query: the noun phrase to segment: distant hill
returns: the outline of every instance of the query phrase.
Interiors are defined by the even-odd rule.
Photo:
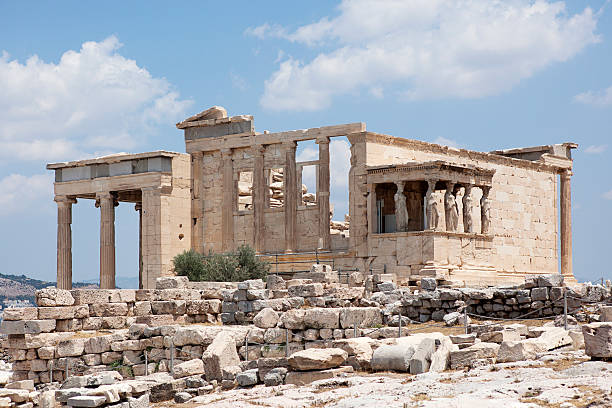
[[[35,290],[42,289],[51,286],[55,286],[57,282],[51,282],[34,279],[27,277],[24,275],[15,275],[1,274],[0,272],[0,304],[4,307],[14,302],[11,301],[28,301],[33,305],[35,305]],[[73,284],[73,288],[94,288],[98,287],[97,283],[93,284],[94,283],[75,282]]]

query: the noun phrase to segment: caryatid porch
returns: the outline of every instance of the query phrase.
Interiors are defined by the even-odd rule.
[[[489,196],[495,171],[473,166],[451,164],[443,161],[372,167],[367,168],[369,245],[373,253],[379,252],[383,260],[386,252],[395,252],[398,261],[406,271],[398,274],[405,276],[447,276],[450,270],[465,266],[460,259],[467,259],[460,254],[466,246],[486,249],[491,244],[491,205]],[[471,269],[481,274],[494,271],[487,263],[474,260]]]
[[[58,207],[57,260],[57,286],[62,289],[71,289],[72,283],[72,206],[80,199],[92,199],[100,210],[100,288],[115,288],[115,208],[120,202],[134,203],[139,215],[139,287],[144,288],[154,288],[157,277],[171,274],[171,260],[174,255],[190,248],[190,208],[190,155],[161,151],[131,155],[122,154],[87,160],[49,164],[46,169],[55,170],[55,197]]]

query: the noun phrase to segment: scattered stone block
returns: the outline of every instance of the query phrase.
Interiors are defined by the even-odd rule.
[[[156,279],[156,289],[177,289],[188,288],[189,281],[188,277],[184,276],[172,276],[170,277],[160,277]]]
[[[266,329],[271,328],[276,326],[279,320],[279,316],[277,312],[270,308],[263,308],[253,319],[253,324],[258,327]]]
[[[428,291],[432,291],[436,290],[437,286],[437,282],[435,278],[433,278],[425,277],[421,279],[421,289],[424,290]]]
[[[592,358],[612,358],[612,322],[599,322],[583,325],[582,328],[582,332],[584,337],[585,349],[585,353]]]
[[[274,386],[281,385],[284,383],[287,373],[287,369],[283,367],[277,367],[279,368],[274,368],[267,373],[264,377],[264,384],[267,386]]]
[[[104,405],[106,402],[106,398],[103,396],[95,396],[77,396],[69,398],[67,402],[67,406],[82,407],[98,407]]]
[[[538,353],[542,352],[543,350],[540,343],[529,340],[522,341],[505,341],[501,343],[497,356],[496,362],[514,362],[535,359]]]
[[[200,359],[193,359],[188,361],[175,365],[173,369],[173,376],[176,380],[176,378],[182,378],[199,374],[205,373],[204,362]]]
[[[295,285],[287,287],[289,296],[294,297],[318,297],[323,296],[324,292],[323,285],[320,283],[311,283],[309,284]]]
[[[8,321],[31,320],[38,320],[38,308],[32,307],[24,307],[22,308],[8,308],[3,311],[3,317],[2,315],[3,320]]]
[[[562,286],[564,281],[563,275],[559,274],[549,274],[545,275],[537,275],[537,285],[540,287],[549,287]]]
[[[14,334],[35,334],[51,332],[56,328],[56,320],[36,320],[14,321],[9,321],[3,320],[0,326],[0,333],[9,335]]]
[[[45,288],[47,289],[42,289],[35,292],[36,302],[37,306],[71,306],[75,304],[75,300],[69,290],[58,289],[54,288]]]
[[[602,322],[612,322],[612,306],[601,306],[600,313],[600,317],[599,321]]]
[[[256,385],[258,382],[258,369],[253,369],[242,372],[236,375],[236,380],[240,386],[245,387]]]
[[[221,380],[223,376],[222,367],[237,366],[241,363],[236,348],[236,343],[233,336],[228,331],[220,331],[215,337],[204,353],[202,357],[206,369],[205,372],[207,381],[216,380]]]
[[[375,307],[348,307],[346,308],[342,308],[340,312],[340,327],[345,329],[354,327],[355,326],[363,328],[371,327],[382,324],[382,313],[380,309]]]
[[[348,357],[348,353],[342,349],[334,348],[327,349],[306,349],[292,354],[288,359],[289,366],[294,370],[302,371],[311,370],[325,370],[325,369],[338,367],[344,363]]]

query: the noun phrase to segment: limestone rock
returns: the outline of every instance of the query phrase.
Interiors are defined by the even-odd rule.
[[[176,289],[187,288],[189,283],[188,277],[184,276],[171,276],[169,277],[160,277],[156,279],[156,289]]]
[[[375,341],[367,337],[357,337],[359,338],[346,339],[335,341],[333,346],[345,350],[349,356],[354,356],[356,361],[360,368],[365,369],[369,369],[373,354],[372,343]]]
[[[324,292],[322,283],[309,283],[311,284],[296,285],[288,287],[288,292],[289,296],[294,297],[318,297],[323,296]]]
[[[279,316],[277,312],[270,308],[263,308],[253,319],[253,324],[258,327],[266,329],[271,328],[276,326],[279,320]]]
[[[54,288],[45,288],[47,289],[42,289],[35,292],[37,306],[71,306],[75,304],[75,300],[69,290],[58,289]]]
[[[602,322],[612,322],[612,306],[602,306],[600,310],[600,317],[599,321]],[[5,313],[6,315],[6,310]]]
[[[541,275],[537,276],[537,283],[539,287],[558,287],[563,285],[564,280],[563,275],[559,274],[549,274],[545,275]]]
[[[343,364],[348,357],[348,353],[342,349],[334,348],[319,349],[311,348],[293,353],[288,360],[289,365],[292,369],[300,371],[311,370],[322,370],[337,367]]]
[[[93,395],[89,396],[77,396],[69,398],[67,402],[68,406],[79,407],[98,407],[104,405],[106,402],[106,398],[103,396],[96,396]]]
[[[585,349],[585,353],[589,356],[597,358],[608,358],[612,357],[612,322],[599,322],[583,325],[582,328],[582,332],[584,336]]]
[[[433,355],[436,347],[434,338],[424,338],[418,345],[415,350],[415,351],[410,360],[410,374],[420,374],[428,371],[430,366],[432,353]]]
[[[173,369],[173,374],[174,378],[181,378],[190,376],[198,374],[202,374],[205,372],[204,363],[201,359],[194,359],[175,365]]]
[[[202,359],[204,362],[206,369],[206,378],[208,381],[213,380],[221,380],[223,376],[222,367],[237,366],[241,363],[236,348],[236,344],[233,336],[228,331],[220,331],[215,337],[213,341],[203,354]]]
[[[309,309],[304,309],[304,324],[306,328],[323,329],[327,328],[330,329],[334,329],[339,327],[339,323],[340,309],[328,308],[313,308]]]
[[[428,291],[432,291],[436,290],[437,286],[437,282],[435,278],[433,278],[425,277],[421,279],[421,289],[424,290]]]
[[[50,332],[56,328],[56,320],[35,320],[13,321],[9,321],[3,320],[0,326],[0,333],[5,334],[36,334]]]
[[[291,309],[281,315],[280,320],[282,326],[288,329],[295,330],[303,330],[305,327],[304,321],[305,311],[304,309]]]
[[[441,372],[447,370],[450,365],[450,352],[458,350],[458,346],[454,344],[449,338],[445,336],[437,341],[441,344],[437,344],[435,352],[431,356],[431,360],[430,364],[429,371],[437,372]]]

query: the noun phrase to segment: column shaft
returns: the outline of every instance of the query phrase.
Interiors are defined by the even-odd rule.
[[[318,185],[317,200],[319,211],[319,236],[321,244],[321,249],[329,250],[331,247],[330,222],[330,170],[329,137],[317,139],[316,143],[319,145]]]
[[[572,247],[571,206],[571,170],[567,170],[560,174],[561,185],[560,204],[560,223],[561,235],[560,239],[561,243],[561,273],[565,276],[573,276]]]
[[[57,233],[57,288],[62,289],[72,289],[72,241],[71,234],[72,212],[72,204],[77,202],[75,199],[63,196],[59,196],[55,198],[58,206]]]
[[[143,227],[142,216],[142,203],[135,203],[135,209],[138,213],[139,217],[139,257],[138,255],[139,263],[139,269],[138,267],[139,275],[139,289],[144,289],[143,280],[143,236],[142,231]]]
[[[265,249],[265,228],[264,213],[265,209],[266,185],[264,169],[264,153],[265,149],[261,144],[253,147],[254,162],[253,177],[253,188],[252,192],[254,227],[254,247],[256,252],[263,252]]]
[[[110,193],[97,193],[96,198],[101,211],[100,234],[100,289],[115,289],[115,197]]]
[[[233,172],[232,149],[223,149],[222,152],[223,167],[222,171],[223,181],[223,190],[222,225],[222,233],[223,251],[230,251],[234,249],[234,224],[233,220],[234,202],[234,185]]]
[[[285,232],[285,252],[293,252],[297,249],[296,246],[297,207],[298,203],[297,196],[297,182],[295,154],[296,152],[296,141],[283,142],[285,150],[285,162],[283,174],[284,196]]]

